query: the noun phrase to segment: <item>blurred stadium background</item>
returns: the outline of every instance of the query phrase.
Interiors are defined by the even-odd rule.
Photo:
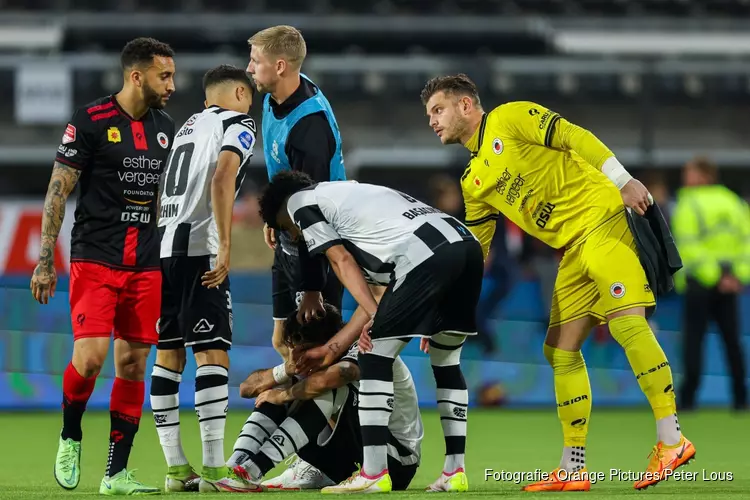
[[[723,181],[744,196],[750,196],[750,147],[747,140],[747,107],[750,102],[750,0],[349,0],[0,0],[0,177],[0,409],[58,409],[62,376],[72,350],[66,275],[73,204],[69,207],[56,258],[61,278],[58,293],[47,307],[34,304],[27,287],[38,253],[42,204],[55,151],[73,107],[120,89],[119,50],[135,36],[152,36],[171,44],[176,51],[176,92],[166,109],[179,124],[204,105],[200,79],[206,70],[220,63],[247,64],[247,38],[260,29],[277,24],[293,24],[304,33],[310,54],[302,70],[324,89],[335,110],[342,131],[348,177],[395,187],[460,216],[462,202],[457,180],[468,159],[462,147],[442,148],[429,127],[418,95],[426,79],[438,74],[466,72],[478,83],[486,110],[508,100],[534,100],[597,134],[667,209],[680,185],[680,169],[693,155],[704,154],[719,164]],[[474,405],[555,408],[552,376],[541,349],[557,255],[522,236],[514,226],[500,226],[487,272],[482,336],[465,350],[465,370]],[[236,206],[232,283],[235,314],[235,336],[230,383],[236,387],[251,370],[277,363],[271,346],[270,253],[263,243],[255,196],[266,178],[262,151],[257,147],[252,174]],[[603,329],[596,329],[585,348],[596,406],[642,406],[645,402],[622,350]],[[703,405],[730,406],[729,386],[722,343],[711,333],[705,345],[704,377],[698,402]],[[681,370],[681,299],[675,294],[660,301],[653,323],[679,381]],[[414,343],[404,354],[414,373],[424,406],[434,404],[432,372]],[[113,367],[107,363],[89,407],[107,408]],[[192,404],[192,381],[186,375],[181,402]],[[750,325],[744,317],[742,331],[745,347],[750,337]],[[744,311],[750,304],[749,295],[743,296]]]

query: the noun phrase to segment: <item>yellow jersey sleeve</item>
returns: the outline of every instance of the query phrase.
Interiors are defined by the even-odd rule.
[[[480,242],[485,261],[489,253],[491,243],[496,229],[496,225],[499,215],[499,211],[484,201],[477,198],[471,194],[472,190],[466,188],[467,184],[474,182],[484,182],[471,174],[471,168],[468,168],[462,177],[461,181],[465,208],[465,224],[468,228]]]
[[[600,170],[604,162],[614,155],[611,150],[598,139],[593,133],[562,118],[559,114],[536,103],[525,101],[519,101],[502,105],[495,110],[497,114],[496,123],[503,128],[510,137],[527,143],[564,151],[574,151],[584,159],[587,163]]]

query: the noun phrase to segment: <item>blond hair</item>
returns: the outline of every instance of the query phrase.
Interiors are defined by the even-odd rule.
[[[265,53],[269,55],[283,57],[295,70],[300,68],[306,56],[307,51],[306,44],[302,35],[299,30],[291,26],[285,25],[279,25],[261,30],[248,39],[248,45],[257,47]]]

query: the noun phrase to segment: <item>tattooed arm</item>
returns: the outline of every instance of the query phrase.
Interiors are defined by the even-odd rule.
[[[349,383],[359,380],[360,370],[358,364],[348,361],[342,361],[326,369],[316,372],[286,389],[276,389],[262,393],[256,401],[256,407],[265,402],[269,402],[273,404],[285,404],[293,401],[313,399],[331,390],[342,387]]]
[[[273,371],[272,367],[267,369],[260,369],[253,372],[248,376],[246,380],[241,383],[240,388],[240,397],[249,399],[256,397],[261,393],[272,388],[276,385],[273,375]]]
[[[271,389],[279,385],[274,378],[274,368],[260,369],[256,370],[249,375],[246,380],[241,383],[240,388],[240,397],[249,399],[254,398],[263,392]],[[295,369],[292,362],[288,361],[285,365],[285,370],[287,377],[293,377]]]
[[[42,224],[41,245],[38,265],[34,270],[31,282],[31,289],[35,300],[42,304],[47,304],[49,297],[54,296],[57,278],[54,266],[54,252],[57,240],[65,215],[66,202],[73,190],[82,171],[55,161],[45,200]]]
[[[313,370],[330,366],[333,362],[345,354],[353,342],[359,338],[363,328],[370,320],[369,316],[362,307],[358,306],[346,325],[323,346],[310,349],[304,352],[300,349],[296,350],[296,365],[298,374],[305,374]],[[375,299],[379,303],[387,288],[375,285],[368,285]]]

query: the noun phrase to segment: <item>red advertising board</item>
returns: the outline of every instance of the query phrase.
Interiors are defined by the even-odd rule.
[[[0,202],[0,274],[30,274],[33,270],[38,259],[41,237],[41,230],[43,207],[43,202]],[[63,224],[55,250],[55,264],[58,273],[67,274],[69,269],[70,235],[75,207],[73,204],[68,204]]]

